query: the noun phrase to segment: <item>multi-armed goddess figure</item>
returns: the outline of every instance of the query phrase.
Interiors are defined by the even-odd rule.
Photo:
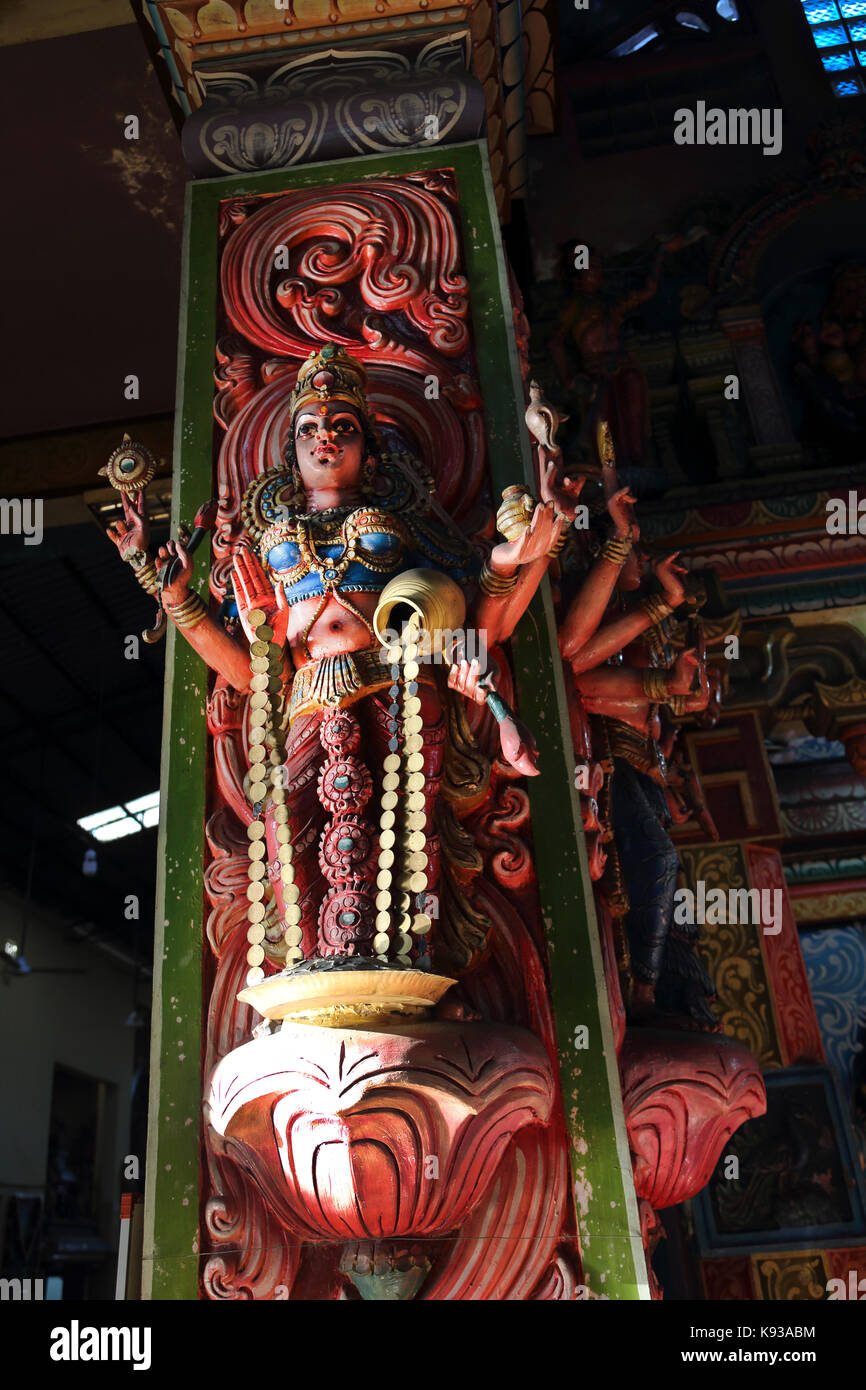
[[[160,564],[162,606],[192,647],[236,691],[249,694],[245,729],[250,852],[248,986],[268,986],[262,964],[286,962],[281,990],[325,969],[432,972],[428,941],[441,871],[436,811],[449,737],[449,689],[489,707],[498,720],[504,757],[525,774],[535,772],[533,743],[494,689],[495,669],[446,650],[441,664],[423,657],[437,651],[438,634],[462,628],[465,616],[490,648],[510,637],[560,540],[563,520],[548,503],[528,510],[517,539],[495,545],[484,561],[435,509],[429,481],[412,459],[381,453],[367,406],[365,368],[338,346],[325,345],[302,363],[290,401],[291,431],[283,465],[263,473],[248,487],[242,506],[244,533],[234,552],[233,583],[241,632],[214,616],[190,586],[193,564],[185,545],[171,540],[151,560],[142,501],[124,492],[125,519],[111,536],[146,588],[155,593]]]

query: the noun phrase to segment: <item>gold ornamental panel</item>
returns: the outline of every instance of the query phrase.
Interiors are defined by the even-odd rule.
[[[698,946],[702,960],[714,983],[718,995],[715,1010],[727,1035],[738,1039],[753,1053],[762,1069],[782,1066],[783,1061],[772,1005],[772,995],[758,936],[759,927],[747,922],[723,922],[701,925]],[[742,844],[734,843],[680,849],[685,885],[695,891],[698,881],[704,880],[707,894],[711,889],[750,888],[750,882]]]
[[[827,1296],[827,1285],[829,1276],[823,1253],[819,1251],[801,1251],[788,1254],[761,1254],[752,1256],[752,1264],[754,1283],[760,1299],[775,1301],[824,1301]]]

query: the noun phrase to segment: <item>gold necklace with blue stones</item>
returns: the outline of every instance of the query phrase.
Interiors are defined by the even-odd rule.
[[[351,562],[355,557],[356,541],[357,537],[350,525],[352,518],[351,514],[343,520],[339,530],[339,538],[343,544],[342,555],[329,559],[318,554],[313,536],[312,518],[297,518],[296,537],[302,562],[306,565],[308,573],[313,570],[317,572],[324,587],[331,591],[337,588]],[[336,543],[336,537],[330,544]]]

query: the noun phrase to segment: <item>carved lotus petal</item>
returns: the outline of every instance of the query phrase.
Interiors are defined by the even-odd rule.
[[[698,1193],[708,1182],[729,1137],[746,1121],[766,1112],[765,1086],[756,1059],[739,1041],[718,1036],[636,1030],[627,1035],[620,1058],[624,1103],[637,1195],[658,1209],[677,1204]]]
[[[427,1022],[380,1032],[293,1025],[239,1047],[222,1060],[213,1074],[208,1101],[210,1125],[223,1139],[224,1151],[256,1182],[270,1208],[287,1227],[306,1238],[341,1242],[356,1239],[441,1235],[456,1230],[484,1197],[511,1137],[527,1125],[547,1122],[553,1102],[553,1080],[548,1055],[538,1039],[524,1029],[479,1023]]]

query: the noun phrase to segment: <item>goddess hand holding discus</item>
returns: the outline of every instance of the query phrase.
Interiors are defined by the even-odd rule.
[[[519,537],[494,547],[484,563],[434,509],[428,480],[404,457],[380,454],[365,396],[366,369],[341,348],[327,344],[302,363],[290,401],[291,432],[283,465],[261,474],[247,489],[242,506],[244,534],[235,551],[232,579],[238,617],[247,641],[226,631],[189,589],[193,565],[183,545],[170,541],[157,558],[178,561],[162,593],[163,606],[197,652],[237,691],[250,693],[245,728],[250,770],[249,986],[262,983],[264,955],[279,917],[287,966],[294,975],[327,967],[431,970],[428,936],[438,887],[440,847],[434,816],[446,752],[448,687],[479,703],[496,704],[492,670],[454,653],[450,670],[423,657],[444,647],[447,663],[453,632],[462,628],[467,608],[490,646],[508,639],[541,578],[562,526],[550,507],[538,506]],[[501,700],[497,711],[504,753],[522,772],[535,771],[531,739]]]

